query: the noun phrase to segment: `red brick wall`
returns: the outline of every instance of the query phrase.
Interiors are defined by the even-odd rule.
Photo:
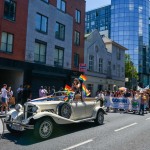
[[[74,62],[73,64],[74,60],[74,53],[78,53],[80,58],[79,59],[79,63],[84,63],[84,40],[85,24],[85,2],[86,4],[85,0],[66,0],[67,8],[67,13],[71,15],[71,17],[72,15],[74,19],[72,20],[74,21],[73,24],[73,39],[72,44],[73,42],[72,57],[72,70],[74,70],[78,71],[78,68],[74,68]],[[75,46],[74,43],[74,32],[75,30],[79,32],[80,32],[80,46]],[[80,11],[81,11],[81,23],[79,24],[75,22],[75,11],[76,9]]]
[[[10,21],[3,18],[4,6],[4,0],[0,0],[0,43],[1,41],[1,34],[2,32],[6,32],[10,33],[14,35],[14,42],[13,49],[13,53],[9,54],[8,53],[0,52],[0,57],[12,59],[16,60],[20,60],[24,61],[25,60],[25,56],[26,38],[27,24],[28,6],[28,0],[16,0],[16,21]]]
[[[57,5],[57,0],[49,0],[50,4],[56,7]]]

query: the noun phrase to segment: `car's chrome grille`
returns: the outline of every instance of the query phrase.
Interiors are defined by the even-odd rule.
[[[31,117],[33,115],[32,108],[34,107],[29,105],[27,108],[27,118]]]
[[[32,110],[33,106],[31,105],[25,105],[24,108],[24,117],[23,115],[24,119],[30,118],[29,117],[33,116],[33,114]]]

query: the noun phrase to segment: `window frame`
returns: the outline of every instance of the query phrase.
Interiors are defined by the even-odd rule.
[[[79,54],[78,53],[74,53],[74,67],[79,68]],[[75,60],[78,59],[78,62]]]
[[[80,32],[79,32],[75,30],[74,33],[74,43],[76,46],[80,46]],[[78,34],[79,36],[79,41],[76,40],[78,39],[76,35]]]
[[[77,9],[75,11],[75,22],[79,24],[81,23],[81,11]]]
[[[7,32],[3,31],[1,34],[1,39],[0,48],[0,52],[9,53],[13,53],[14,41],[14,34]],[[1,49],[2,43],[2,36],[3,38],[2,34],[5,33],[7,34],[6,44],[5,42],[6,46],[6,50],[5,51]],[[12,35],[12,45],[11,43],[12,47],[11,52],[8,51],[8,35]]]
[[[41,46],[42,45],[46,46],[45,47],[45,61],[43,62],[40,61],[40,55],[41,57],[40,52],[40,48],[39,51],[39,57],[37,62],[35,59],[35,49],[34,52],[34,62],[42,64],[46,64],[46,58],[47,46],[47,42],[46,42],[36,39],[35,42],[35,47],[37,43],[38,44]]]
[[[55,28],[55,38],[60,40],[65,41],[65,29],[65,25],[59,22],[56,22],[55,27],[58,23],[58,29],[59,27],[58,31],[58,35],[57,37],[56,30]],[[61,30],[61,26],[63,26],[64,27],[63,38],[61,38],[61,35],[60,37],[61,34],[60,35],[61,32],[60,28]]]
[[[35,14],[40,16],[40,29],[37,28],[37,26],[35,27],[36,31],[40,32],[41,33],[47,34],[48,32],[48,17],[38,12]],[[47,20],[46,28],[46,32],[42,30],[42,19],[44,16]],[[36,15],[36,17],[37,17],[37,16]]]
[[[56,48],[58,50],[58,58],[55,58],[55,56],[54,56],[54,65],[55,67],[60,67],[60,68],[63,68],[64,65],[64,51],[65,49],[63,47],[55,46],[55,52],[56,52]],[[59,65],[60,62],[58,61],[61,60],[59,57],[59,51],[63,51],[63,58],[62,58],[62,64],[61,65]],[[57,62],[56,59],[58,60]],[[56,65],[55,63],[57,63]],[[58,64],[58,65],[57,64]]]
[[[47,0],[40,0],[47,4],[49,4],[49,0],[45,1]]]
[[[17,6],[16,1],[13,1],[9,0],[9,2],[9,3],[13,3],[15,6],[14,5],[15,9],[14,12],[13,16],[14,14],[14,19],[10,19],[10,18],[11,17],[6,17],[5,14],[5,3],[8,2],[8,1],[5,0],[4,3],[4,13],[3,11],[4,14],[3,15],[4,19],[11,21],[16,21],[16,7],[17,9],[16,4]],[[10,8],[9,7],[9,16],[11,15],[10,14],[13,14],[10,12]]]
[[[89,71],[94,71],[94,56],[93,55],[89,55]],[[91,57],[92,59],[90,59]],[[91,61],[92,63],[90,63]],[[92,60],[93,59],[93,60]],[[92,64],[92,65],[91,64]]]
[[[57,0],[56,6],[58,10],[59,10],[64,13],[66,13],[66,1],[64,0]],[[64,2],[65,6],[65,10],[62,9],[62,2]],[[60,5],[59,3],[60,7],[60,9],[58,6],[58,1],[60,1]]]
[[[103,73],[103,59],[101,58],[99,58],[99,73]]]

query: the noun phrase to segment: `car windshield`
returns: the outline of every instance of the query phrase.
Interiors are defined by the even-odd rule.
[[[55,92],[52,96],[48,96],[40,98],[35,99],[30,102],[43,101],[65,101],[70,100],[74,98],[74,92],[69,92],[69,94],[65,91],[58,91],[60,92]]]

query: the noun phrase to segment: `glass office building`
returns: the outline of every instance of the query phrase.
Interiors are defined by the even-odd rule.
[[[131,59],[136,67],[139,74],[139,82],[143,84],[143,86],[149,85],[150,83],[150,63],[149,36],[149,0],[111,0],[111,5],[107,6],[107,8],[110,8],[109,15],[111,19],[109,21],[110,28],[106,29],[109,31],[109,37],[113,40],[117,42],[122,45],[128,49],[127,53],[130,54]],[[88,28],[86,23],[86,34],[88,29],[90,33],[93,29],[92,25]],[[91,15],[88,13],[93,13],[94,9],[93,11],[87,12],[87,15]],[[100,26],[96,28],[100,31],[102,31],[100,27]],[[99,12],[101,9],[105,9],[103,8],[99,8]]]
[[[85,19],[86,24],[85,27],[86,25],[85,31],[86,29],[85,33],[89,33],[93,31],[94,29],[98,29],[99,31],[103,31],[107,30],[110,31],[111,29],[111,25],[110,27],[111,21],[111,7],[110,5],[108,6],[104,6],[104,7],[93,10],[90,11],[86,13],[86,21]],[[110,37],[110,33],[109,31],[109,35]]]

